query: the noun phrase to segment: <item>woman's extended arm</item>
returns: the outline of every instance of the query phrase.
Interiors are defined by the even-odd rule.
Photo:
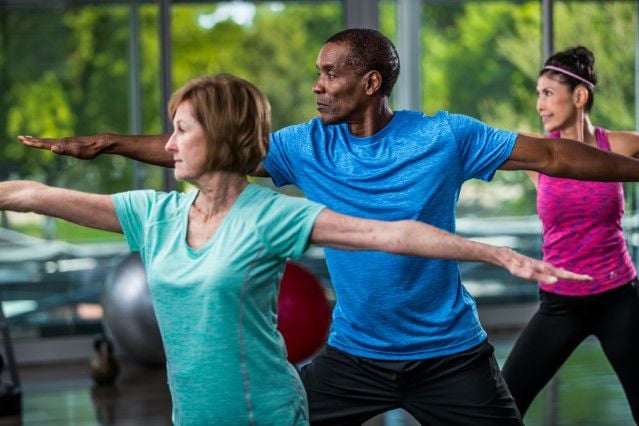
[[[521,278],[549,283],[553,283],[560,279],[583,281],[591,281],[590,277],[573,273],[538,260],[524,256],[508,248],[489,245],[465,239],[426,224],[415,221],[402,221],[388,222],[356,218],[344,215],[326,209],[321,212],[316,221],[310,239],[312,243],[348,250],[371,250],[382,251],[398,254],[443,259],[491,263],[506,269],[512,274]]]
[[[635,132],[619,131],[610,131],[608,134],[611,151],[628,157],[639,158],[639,133]]]
[[[81,225],[102,230],[123,233],[115,211],[112,199],[110,195],[91,194],[62,188],[50,187],[33,181],[9,181],[0,183],[0,210],[7,210],[21,212],[31,212],[60,218]]]

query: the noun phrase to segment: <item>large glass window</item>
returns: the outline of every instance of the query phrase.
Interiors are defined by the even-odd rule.
[[[598,79],[593,108],[591,114],[593,125],[616,130],[635,130],[635,69],[637,14],[637,2],[623,1],[557,1],[554,6],[555,28],[555,50],[559,51],[582,44],[592,50],[596,58],[595,67]]]
[[[143,188],[163,189],[163,173],[159,168],[139,166],[142,178],[137,180],[133,161],[121,157],[102,156],[92,161],[81,161],[23,147],[17,140],[17,134],[51,137],[103,133],[129,133],[134,130],[130,100],[133,96],[132,73],[138,72],[142,133],[155,134],[162,132],[160,106],[158,5],[150,2],[136,6],[115,2],[85,2],[70,8],[67,2],[43,2],[24,5],[14,1],[0,7],[0,103],[0,179],[34,179],[48,184],[92,192],[111,193],[133,189],[136,181]],[[315,115],[314,83],[316,55],[325,39],[342,28],[342,4],[338,1],[316,2],[180,2],[171,7],[172,66],[173,88],[177,88],[193,77],[222,72],[229,72],[251,80],[264,90],[272,103],[274,130],[292,123],[306,121]],[[13,335],[18,338],[97,332],[100,328],[101,313],[100,299],[103,286],[114,267],[128,251],[122,236],[88,229],[30,214],[0,213],[0,298],[10,320]],[[131,61],[134,41],[138,48],[138,68]]]
[[[278,129],[286,125],[307,121],[316,115],[315,98],[312,89],[316,77],[315,63],[318,51],[328,37],[342,28],[342,10],[340,1],[322,2],[240,2],[201,4],[181,4],[173,6],[173,21],[172,25],[174,86],[179,87],[191,78],[204,74],[228,72],[250,80],[263,90],[272,104],[273,128]]]
[[[71,7],[56,6],[57,2],[31,2],[30,7],[14,4],[0,6],[0,85],[3,95],[0,100],[0,179],[34,179],[48,184],[86,191],[110,193],[132,188],[133,165],[127,159],[105,156],[88,163],[56,155],[49,152],[24,148],[17,140],[17,135],[31,134],[46,137],[91,134],[103,132],[125,133],[129,132],[129,44],[132,39],[129,6],[105,4],[93,6]],[[16,338],[96,332],[100,329],[101,308],[99,302],[104,280],[114,261],[127,251],[122,236],[88,229],[30,214],[3,214],[0,232],[0,297]],[[142,38],[144,56],[142,62],[145,131],[158,131],[157,83],[157,45],[153,39]],[[148,5],[140,8],[141,24],[145,32],[157,34],[156,8]]]
[[[540,131],[535,110],[535,80],[540,62],[541,38],[541,10],[539,1],[514,2],[500,1],[435,2],[424,3],[422,36],[423,108],[428,113],[444,110],[469,115],[496,127],[526,131]],[[464,185],[458,206],[458,216],[502,216],[534,214],[534,206],[530,185],[523,174],[512,173],[500,174],[489,186],[473,181]]]

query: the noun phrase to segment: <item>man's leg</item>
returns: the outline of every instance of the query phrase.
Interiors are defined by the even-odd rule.
[[[300,374],[308,397],[310,421],[311,425],[358,425],[380,413],[399,407],[399,404],[392,371],[378,368],[375,362],[369,362],[365,359],[349,355],[333,348],[328,347],[310,363],[302,367]]]
[[[405,367],[401,381],[401,390],[403,395],[402,406],[421,423],[433,426],[471,425],[475,426],[522,425],[522,419],[510,394],[494,357],[492,346],[486,341],[479,345],[460,353],[438,358],[413,362]]]

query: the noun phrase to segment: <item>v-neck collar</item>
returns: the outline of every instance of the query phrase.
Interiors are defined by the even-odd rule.
[[[196,249],[190,246],[187,241],[187,237],[189,222],[189,213],[196,199],[200,192],[199,190],[194,190],[187,203],[188,208],[186,208],[182,219],[181,240],[186,249],[186,250],[191,257],[197,257],[208,251],[209,248],[214,245],[218,238],[218,235],[227,227],[227,223],[232,219],[239,204],[243,203],[243,198],[245,198],[247,193],[253,191],[248,189],[254,185],[249,183],[240,193],[227,213],[222,220],[218,228],[205,244]]]

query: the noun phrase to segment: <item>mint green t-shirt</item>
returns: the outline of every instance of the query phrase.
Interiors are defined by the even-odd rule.
[[[198,193],[135,191],[113,195],[115,210],[131,250],[139,251],[144,262],[151,295],[167,358],[167,374],[172,397],[174,422],[179,425],[240,425],[244,424],[285,425],[307,424],[307,403],[301,382],[294,368],[286,359],[286,351],[282,337],[276,328],[277,297],[281,278],[287,258],[298,258],[305,251],[313,225],[323,206],[304,199],[285,196],[266,188],[249,184],[239,196],[217,231],[205,245],[196,250],[186,244],[188,212]]]

